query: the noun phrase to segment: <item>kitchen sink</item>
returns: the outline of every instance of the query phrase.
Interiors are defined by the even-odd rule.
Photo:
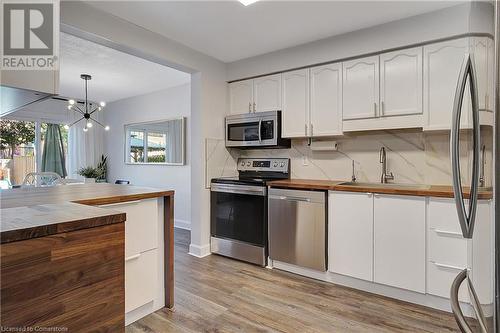
[[[380,183],[358,182],[345,182],[338,184],[341,185],[371,188],[395,188],[395,189],[399,188],[421,190],[425,190],[430,189],[430,185],[418,184],[410,184],[386,183],[384,184]]]

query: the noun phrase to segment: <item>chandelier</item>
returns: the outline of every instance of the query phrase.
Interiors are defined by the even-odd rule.
[[[100,111],[104,108],[106,104],[102,101],[98,104],[88,101],[88,81],[92,79],[91,75],[85,74],[81,74],[80,78],[84,80],[85,84],[85,103],[77,102],[84,105],[81,108],[72,98],[68,102],[68,110],[72,110],[80,114],[81,114],[81,118],[73,122],[72,124],[63,126],[67,129],[85,119],[86,124],[82,131],[86,132],[93,127],[93,122],[94,122],[104,128],[107,132],[110,128],[110,127],[101,123],[91,116],[96,112]]]

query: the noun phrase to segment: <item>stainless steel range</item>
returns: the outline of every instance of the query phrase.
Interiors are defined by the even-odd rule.
[[[272,180],[289,178],[290,162],[285,158],[239,158],[238,163],[238,177],[228,178],[216,178],[211,180],[211,252],[264,266],[266,265],[268,250],[267,241],[268,237],[267,232],[268,228],[267,221],[267,181]]]

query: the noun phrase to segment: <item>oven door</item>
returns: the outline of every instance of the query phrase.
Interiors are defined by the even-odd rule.
[[[269,146],[277,145],[278,123],[276,115],[274,113],[270,115],[251,115],[251,116],[232,119],[231,117],[226,118],[226,147],[246,147]]]
[[[265,247],[267,242],[267,212],[266,187],[245,185],[225,184],[211,183],[211,235],[214,237],[235,240],[263,247]]]

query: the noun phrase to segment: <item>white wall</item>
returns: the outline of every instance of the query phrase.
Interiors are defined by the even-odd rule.
[[[469,33],[492,33],[493,25],[492,9],[487,7],[492,5],[487,3],[468,3],[448,8],[437,11],[416,16],[336,36],[246,59],[229,63],[227,69],[228,81],[292,69],[300,67],[383,51],[390,49],[449,37]]]
[[[226,64],[167,38],[112,15],[100,11],[84,3],[75,1],[66,1],[61,3],[61,31],[137,56],[190,73],[191,77],[191,154],[193,158],[191,165],[191,201],[182,203],[191,207],[191,238],[190,253],[197,256],[204,256],[210,254],[210,192],[205,187],[205,138],[223,138],[223,119],[226,114]]]
[[[105,134],[105,153],[108,157],[108,178],[110,182],[120,179],[130,180],[132,185],[148,186],[175,190],[175,222],[177,227],[190,228],[191,216],[190,206],[185,204],[190,201],[191,189],[191,154],[190,141],[191,107],[190,84],[183,85],[144,95],[123,99],[109,103],[104,111],[105,123],[109,125],[111,130]],[[124,163],[125,145],[125,138],[124,125],[132,123],[175,118],[186,117],[186,165],[182,166],[152,165],[132,165]]]

